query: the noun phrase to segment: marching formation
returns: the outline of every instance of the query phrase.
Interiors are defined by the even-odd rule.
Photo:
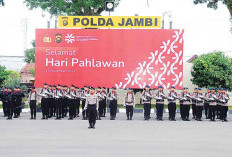
[[[63,86],[59,84],[57,86],[44,83],[44,87],[38,93],[33,86],[27,95],[29,105],[31,113],[31,119],[36,119],[37,108],[39,101],[39,97],[41,97],[41,101],[42,119],[46,119],[54,117],[56,120],[60,120],[65,117],[69,116],[69,120],[72,120],[80,115],[80,106],[82,109],[82,120],[89,120],[89,128],[95,128],[96,120],[101,120],[101,117],[105,117],[107,110],[107,103],[110,111],[110,120],[115,120],[116,116],[119,97],[115,87],[112,87],[108,94],[105,87],[99,87],[96,89],[92,87],[84,86],[84,89],[80,89],[73,85],[69,88],[65,85]],[[201,88],[195,88],[193,93],[189,93],[187,87],[183,88],[180,94],[177,94],[174,86],[171,87],[169,92],[165,94],[162,86],[159,86],[157,92],[153,92],[147,84],[140,97],[144,107],[144,120],[149,120],[151,117],[151,102],[153,98],[156,102],[156,119],[162,122],[163,118],[164,103],[165,99],[168,101],[169,121],[176,121],[176,113],[177,107],[176,102],[179,101],[180,107],[180,113],[182,121],[190,121],[190,108],[192,108],[193,120],[202,121],[202,115],[204,109],[206,118],[211,120],[209,121],[215,121],[215,119],[219,119],[224,122],[227,122],[227,116],[229,96],[224,88],[219,88],[216,93],[216,88],[209,88],[206,93],[202,93]],[[4,115],[7,119],[18,118],[20,115],[22,108],[22,98],[26,96],[21,91],[19,87],[13,88],[5,88],[0,94],[0,98],[3,103],[3,111]],[[132,120],[133,116],[133,112],[136,104],[135,99],[135,95],[132,88],[129,88],[126,93],[123,99],[123,104],[126,109],[126,114],[127,120]]]

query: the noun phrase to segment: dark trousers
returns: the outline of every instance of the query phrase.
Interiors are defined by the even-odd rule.
[[[31,112],[31,118],[36,118],[36,100],[31,100],[29,104]]]
[[[86,101],[87,100],[82,100],[82,115],[84,119],[87,118],[88,118],[88,114],[89,116],[88,111],[89,110],[84,110],[85,105]]]
[[[204,107],[206,119],[207,118],[209,117],[209,103],[204,103]]]
[[[66,98],[63,99],[62,108],[62,117],[63,117],[67,116],[68,108],[69,100]]]
[[[56,110],[56,118],[61,118],[62,104],[62,100],[63,99],[59,98],[55,100]]]
[[[158,119],[162,118],[163,116],[164,104],[162,103],[157,103],[156,106],[156,114]]]
[[[115,117],[116,117],[117,107],[117,100],[111,100],[109,105],[110,111],[110,116]]]
[[[221,105],[218,105],[217,103],[216,108],[216,114],[217,118],[220,118],[220,113],[221,115],[220,111],[221,113]]]
[[[7,109],[8,103],[7,102],[3,102],[3,110],[4,116],[7,116]]]
[[[103,115],[101,116],[105,117],[106,111],[106,105],[107,107],[106,99],[102,100],[102,101]]]
[[[144,103],[144,118],[147,119],[148,118],[149,120],[150,116],[151,108],[151,103]]]
[[[184,104],[180,103],[180,111],[181,119],[183,119],[183,105]]]
[[[213,105],[209,105],[209,115],[211,119],[211,120],[215,120],[216,104],[215,106]]]
[[[168,103],[169,117],[171,119],[175,119],[176,111],[176,103],[174,102],[170,102]]]
[[[14,106],[13,102],[8,102],[7,110],[8,114],[8,118],[12,118],[13,114]]]
[[[69,117],[71,118],[75,118],[76,112],[76,100],[75,99],[71,99],[69,103]]]
[[[75,100],[77,101],[75,102],[76,106],[76,113],[75,118],[78,114],[79,116],[80,110],[80,99],[79,98]]]
[[[126,112],[127,118],[132,118],[133,116],[133,106],[126,105]]]
[[[44,118],[48,118],[48,113],[49,99],[47,98],[42,98],[41,102],[42,114],[43,119]]]
[[[181,111],[183,118],[184,119],[188,119],[189,117],[190,105],[183,105],[182,108],[182,113]]]
[[[14,107],[13,111],[14,109],[13,113],[14,111],[14,116],[19,116],[21,111],[21,102],[17,101],[15,101],[14,103]]]
[[[55,106],[54,103],[54,99],[53,98],[49,98],[49,100],[48,105],[49,103],[48,108],[48,116],[51,117],[54,115]]]
[[[96,105],[88,105],[87,110],[88,110],[89,124],[94,126],[96,122],[96,118],[97,114]]]
[[[101,101],[103,100],[99,101],[99,110],[98,108],[99,116],[102,117],[103,115],[103,101]]]
[[[227,118],[228,106],[221,106],[221,117],[220,115],[221,120],[226,120]]]
[[[196,104],[192,104],[192,114],[195,119],[196,116]]]
[[[203,106],[196,106],[196,119],[201,119],[202,117]]]

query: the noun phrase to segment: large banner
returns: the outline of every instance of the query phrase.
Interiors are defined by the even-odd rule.
[[[62,27],[65,28],[160,28],[161,26],[161,17],[159,16],[59,16],[59,27],[62,28]]]
[[[150,85],[153,89],[160,85],[164,86],[165,89],[175,85],[178,89],[182,87],[183,69],[183,30],[147,29],[36,29],[36,44],[35,67],[35,87],[42,87],[44,83],[69,85],[73,84],[80,87],[87,85],[95,87],[100,86],[110,88],[114,86],[118,88],[126,88],[130,87],[135,88],[144,88],[145,85]]]

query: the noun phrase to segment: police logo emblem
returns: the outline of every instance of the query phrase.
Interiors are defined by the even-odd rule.
[[[58,33],[54,36],[56,36],[56,42],[59,43],[62,41],[62,34]]]
[[[62,17],[62,22],[63,26],[67,26],[68,24],[68,17]]]

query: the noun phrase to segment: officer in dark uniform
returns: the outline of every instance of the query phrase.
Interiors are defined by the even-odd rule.
[[[183,116],[184,115],[183,112],[183,101],[184,101],[182,97],[182,95],[183,95],[185,91],[185,86],[184,88],[183,86],[182,91],[180,95],[179,101],[180,107],[180,111],[181,119],[183,120],[184,119]]]
[[[13,92],[12,94],[12,88],[10,87],[9,86],[8,91],[6,95],[7,106],[8,118],[6,119],[11,120],[12,120],[14,105],[12,100],[12,96]]]
[[[204,101],[203,97],[204,98],[202,93],[201,90],[203,89],[199,88],[197,90],[197,94],[195,95],[196,105],[196,118],[194,118],[198,121],[202,121],[202,120],[201,117],[202,119],[203,104],[203,99]]]
[[[1,93],[1,100],[3,104],[3,111],[4,117],[7,117],[8,113],[7,109],[8,107],[7,97],[8,89],[7,87],[4,87],[4,89]]]
[[[69,103],[69,120],[73,120],[75,118],[76,112],[76,99],[77,99],[75,87],[74,85],[71,85],[71,87],[68,94],[70,96]]]
[[[35,92],[35,87],[32,87],[31,91],[28,93],[28,103],[30,107],[31,113],[31,121],[32,119],[36,120],[37,105],[38,103],[38,95],[36,91]]]
[[[62,110],[62,118],[67,117],[69,102],[69,100],[67,96],[68,96],[69,91],[67,85],[64,85],[63,88],[63,92],[64,98],[63,96]]]
[[[99,104],[99,108],[97,114],[97,120],[101,120],[100,116],[101,117],[100,115],[104,114],[103,113],[103,103],[102,102],[103,98],[101,94],[101,87],[98,87],[96,93],[98,96]]]
[[[220,114],[221,110],[221,103],[218,99],[217,101],[216,110],[216,119],[222,119],[220,118],[221,112]],[[223,88],[218,88],[217,97],[220,97],[221,93],[221,92]]]
[[[130,88],[129,88],[127,93],[125,95],[124,101],[124,105],[126,108],[126,112],[127,120],[132,120],[134,107],[135,107],[135,96],[132,90],[134,89]]]
[[[158,92],[156,93],[154,98],[156,99],[156,115],[157,115],[156,119],[162,121],[163,119],[164,102],[164,100],[166,97],[163,91],[163,87],[162,86],[158,86]]]
[[[188,93],[188,89],[186,86],[184,92],[181,93],[181,98],[183,101],[182,111],[181,112],[182,116],[181,116],[183,121],[190,121],[189,118],[190,105],[191,101],[191,96],[189,92]]]
[[[142,100],[143,105],[144,103],[144,120],[148,120],[152,117],[150,117],[151,107],[152,94],[150,90],[150,86],[148,85],[146,85],[145,88],[140,97]]]
[[[175,91],[175,86],[172,86],[169,93],[167,97],[168,101],[169,118],[170,121],[176,121],[175,117],[176,115],[176,105],[177,93]]]
[[[42,116],[42,120],[44,119],[48,119],[48,113],[49,99],[50,93],[51,95],[49,88],[48,89],[48,84],[46,83],[44,83],[44,87],[41,89],[39,96],[43,97],[42,98],[41,100]]]
[[[18,118],[18,114],[19,110],[18,112],[20,105],[18,98],[19,100],[19,94],[17,88],[18,87],[15,87],[13,93],[12,91],[12,96],[13,110],[14,117],[12,118]]]
[[[218,98],[217,99],[217,94],[215,90],[217,89],[213,88],[212,87],[211,92],[209,98],[210,102],[209,105],[209,111],[210,121],[215,121],[215,115],[217,102]]]
[[[111,91],[108,95],[107,97],[110,102],[109,101],[110,115],[110,120],[115,120],[117,111],[117,105],[118,95],[116,91],[116,89],[117,88],[113,87],[112,86]]]
[[[89,94],[86,96],[86,100],[84,110],[88,110],[89,118],[89,127],[87,128],[91,129],[89,128],[95,129],[96,117],[97,112],[99,105],[98,95],[95,92],[95,90],[92,86],[90,89],[90,94]]]
[[[24,96],[25,98],[24,92],[23,94],[23,90],[22,92],[20,87],[17,87],[18,99],[18,106],[19,106],[16,114],[17,118],[18,116],[19,118],[22,111],[22,100]]]
[[[224,88],[222,88],[221,93],[219,97],[220,103],[221,101],[221,110],[220,108],[221,113],[220,117],[223,123],[224,122],[228,122],[227,118],[228,106],[229,96],[226,92],[226,89]]]

